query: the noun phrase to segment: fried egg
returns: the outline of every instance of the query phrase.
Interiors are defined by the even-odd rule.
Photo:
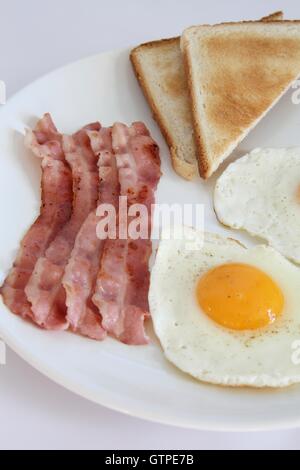
[[[185,238],[178,240],[161,240],[152,274],[149,301],[154,327],[167,359],[180,369],[197,379],[209,383],[230,386],[283,387],[300,382],[300,366],[297,361],[300,336],[300,269],[268,245],[261,245],[247,249],[236,241],[208,233],[204,235],[189,228],[188,243]],[[192,249],[191,239],[200,247],[202,242],[202,249]]]
[[[221,223],[235,229],[243,229],[252,235],[261,237],[282,254],[300,265],[300,148],[292,148],[290,149],[258,149],[233,163],[228,167],[217,182],[214,197],[214,204],[216,215]]]

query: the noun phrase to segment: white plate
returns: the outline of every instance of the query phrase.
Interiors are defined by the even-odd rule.
[[[0,333],[9,346],[33,366],[53,380],[78,394],[102,405],[132,415],[155,421],[192,428],[218,430],[255,430],[281,428],[300,425],[300,386],[278,391],[253,391],[245,389],[235,390],[204,385],[193,380],[178,371],[165,360],[157,340],[147,347],[128,347],[110,339],[101,344],[66,333],[50,333],[38,330],[10,313],[1,302]],[[40,196],[39,188],[40,180],[39,162],[24,149],[22,133],[25,126],[33,125],[45,111],[51,112],[59,128],[65,132],[71,132],[90,121],[99,120],[106,126],[118,120],[129,123],[136,120],[144,120],[160,146],[164,173],[158,192],[158,202],[205,203],[206,229],[228,235],[228,231],[218,224],[213,213],[211,196],[214,182],[204,183],[199,180],[193,183],[186,182],[175,175],[171,168],[167,148],[155,123],[132,72],[128,57],[128,51],[120,51],[92,57],[54,72],[34,83],[19,93],[0,109],[0,211],[2,217],[0,239],[0,262],[2,279],[10,267],[23,233],[27,230],[38,211]],[[236,152],[237,157],[256,146],[286,146],[299,144],[300,108],[292,104],[290,91],[276,108],[270,113]],[[249,244],[254,242],[238,233],[232,235]]]

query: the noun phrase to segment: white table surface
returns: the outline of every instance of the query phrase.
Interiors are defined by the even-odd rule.
[[[228,20],[255,19],[284,7],[287,18],[300,18],[300,5],[298,0],[277,0],[242,2],[238,0],[46,0],[0,0],[0,79],[6,82],[9,96],[36,78],[62,65],[95,53],[137,44],[148,40],[177,35],[186,27],[197,22],[210,23]],[[213,433],[184,430],[146,422],[122,415],[85,401],[51,382],[29,366],[12,351],[8,351],[6,367],[0,366],[0,449],[182,449],[300,449],[300,430],[265,433],[241,434]]]

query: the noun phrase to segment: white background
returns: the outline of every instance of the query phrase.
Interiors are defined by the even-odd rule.
[[[284,7],[286,18],[300,18],[300,5],[298,0],[264,1],[216,0],[50,0],[0,0],[0,80],[6,80],[9,96],[39,76],[67,63],[99,52],[134,45],[148,40],[177,35],[187,26],[197,23],[212,23],[230,20],[255,19]],[[145,422],[110,411],[83,400],[54,384],[27,365],[12,352],[8,350],[6,367],[0,366],[0,449],[228,449],[300,449],[300,430],[268,433],[241,434],[209,433],[177,429]]]

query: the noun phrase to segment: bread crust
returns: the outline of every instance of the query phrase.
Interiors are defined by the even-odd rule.
[[[185,52],[185,46],[183,42],[183,60],[191,99],[192,115],[195,135],[195,139],[198,150],[198,164],[200,176],[204,179],[208,179],[210,175],[209,168],[210,168],[208,154],[207,156],[206,150],[201,134],[202,134],[198,120],[196,116],[196,99],[195,92],[192,81],[191,62],[189,54],[187,50]]]
[[[274,12],[274,13],[264,17],[260,20],[263,22],[278,21],[284,20],[283,19],[284,15],[283,11],[276,11],[278,12]]]
[[[266,23],[273,24],[273,23],[278,26],[278,23],[291,26],[292,25],[298,25],[300,24],[300,20],[290,20],[282,19],[284,20],[279,20],[271,18],[271,20],[263,20],[265,21],[259,20],[247,20],[236,22],[224,22],[216,24],[204,24],[191,26],[187,28],[184,32],[191,30],[200,26],[202,27],[213,28],[218,28],[224,26],[229,26],[250,25],[261,25],[262,22]],[[182,37],[181,35],[181,39],[182,41]]]
[[[197,113],[196,98],[196,91],[193,85],[192,68],[192,60],[185,35],[183,35],[181,39],[181,47],[183,55],[185,68],[189,90],[191,98],[192,106],[193,121],[195,132],[195,138],[198,151],[198,160],[200,176],[206,180],[214,173],[215,169],[214,169],[206,147],[206,143],[204,139]],[[251,25],[255,24],[260,25],[262,21],[244,21],[237,23],[235,22],[223,23],[216,25],[201,25],[201,27],[214,28],[231,25],[235,26],[243,24],[247,25],[251,24]],[[274,14],[268,19],[263,21],[269,24],[276,24],[278,27],[278,21],[276,19],[280,12]],[[300,21],[298,20],[280,20],[280,24],[292,25],[294,24],[299,25]],[[195,28],[192,27],[187,29],[189,30]]]
[[[180,37],[173,37],[171,38],[165,38],[148,42],[140,44],[140,45],[134,48],[131,52],[131,56],[136,54],[137,53],[141,50],[147,48],[145,49],[157,47],[163,44],[172,43],[178,43],[176,42],[180,41]]]

